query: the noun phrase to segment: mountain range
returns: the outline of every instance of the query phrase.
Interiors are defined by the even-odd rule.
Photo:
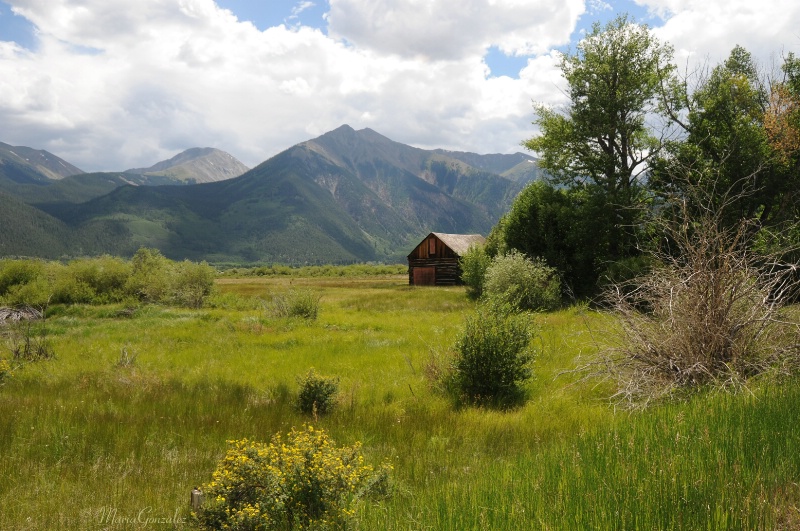
[[[78,169],[48,153],[0,144],[0,215],[0,225],[15,224],[14,230],[0,236],[0,255],[30,255],[50,258],[105,253],[130,256],[141,246],[154,247],[173,259],[207,260],[213,263],[283,263],[288,264],[399,261],[429,232],[487,233],[506,211],[521,188],[539,176],[534,158],[521,153],[484,155],[440,150],[424,150],[395,142],[370,129],[355,130],[346,125],[314,139],[296,145],[238,176],[244,166],[225,152],[195,148],[154,166],[115,173],[67,173]],[[10,164],[5,148],[18,155]],[[59,174],[55,169],[72,167]]]

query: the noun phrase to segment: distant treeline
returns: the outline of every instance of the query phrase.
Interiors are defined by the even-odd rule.
[[[398,264],[379,264],[359,263],[347,265],[319,265],[294,267],[274,264],[267,266],[245,267],[232,267],[221,272],[220,275],[226,277],[286,276],[299,277],[350,277],[396,275],[403,275],[408,273],[408,265]]]
[[[158,250],[142,248],[129,260],[110,256],[76,259],[66,263],[36,259],[0,259],[0,304],[11,306],[32,306],[42,308],[52,304],[165,303],[198,308],[212,291],[217,271],[205,262],[197,263],[188,261],[178,262],[167,259]]]

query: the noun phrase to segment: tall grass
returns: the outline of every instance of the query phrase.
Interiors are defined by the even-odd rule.
[[[616,413],[602,398],[609,390],[561,372],[594,351],[586,321],[601,329],[606,317],[575,309],[539,316],[539,354],[533,366],[535,379],[527,384],[531,399],[525,406],[507,413],[477,408],[454,409],[448,400],[430,391],[422,370],[431,350],[449,348],[472,305],[461,288],[408,288],[404,275],[385,279],[330,279],[265,278],[221,282],[221,295],[267,300],[291,289],[313,289],[321,298],[317,321],[273,318],[258,303],[196,310],[144,306],[131,313],[121,307],[54,307],[46,323],[57,359],[25,364],[0,387],[0,529],[134,529],[138,515],[161,520],[148,528],[188,528],[190,489],[208,481],[230,438],[267,441],[272,435],[312,421],[329,431],[340,445],[361,441],[367,461],[379,463],[388,458],[395,465],[396,495],[383,503],[362,505],[357,516],[361,529],[697,529],[768,529],[793,520],[800,497],[799,384],[765,385],[750,395],[697,395],[687,402],[653,408],[642,413]],[[312,369],[340,379],[337,408],[317,421],[296,409],[297,379]],[[119,364],[123,348],[136,363]]]
[[[703,397],[694,401],[633,416],[623,415],[607,425],[593,428],[580,427],[573,432],[536,444],[515,442],[511,435],[508,446],[480,452],[459,440],[457,432],[439,436],[419,452],[428,476],[411,481],[425,496],[410,494],[386,507],[369,507],[366,528],[405,529],[409,519],[436,529],[771,529],[798,522],[800,463],[800,431],[796,427],[800,416],[795,405],[800,397],[798,385],[764,389],[755,395]]]

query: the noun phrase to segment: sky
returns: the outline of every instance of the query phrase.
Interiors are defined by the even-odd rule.
[[[439,148],[480,153],[511,153],[524,150],[520,143],[538,133],[532,123],[534,102],[557,106],[565,103],[564,84],[558,66],[560,54],[571,51],[594,22],[604,24],[623,12],[652,29],[657,38],[674,46],[676,64],[687,71],[721,62],[736,44],[746,47],[765,69],[774,69],[786,53],[800,54],[800,2],[793,0],[196,0],[0,0],[0,142],[48,150],[86,171],[114,171],[149,166],[191,147],[214,147],[226,151],[252,167],[298,143],[347,124],[357,129],[370,128],[396,141],[427,149]]]

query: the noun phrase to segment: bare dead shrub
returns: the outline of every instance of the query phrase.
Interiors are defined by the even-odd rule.
[[[55,353],[52,345],[47,336],[47,330],[44,325],[40,324],[35,326],[29,321],[22,320],[7,328],[6,339],[7,347],[10,351],[14,360],[24,362],[32,362],[51,359],[55,357]]]
[[[659,218],[658,229],[666,243],[652,252],[657,264],[650,273],[628,283],[611,285],[605,300],[619,319],[609,347],[603,351],[601,363],[619,383],[616,399],[640,405],[652,399],[669,395],[679,389],[708,384],[715,386],[741,388],[751,376],[774,370],[790,372],[800,367],[800,328],[796,313],[786,311],[787,296],[797,288],[797,265],[779,264],[775,257],[753,252],[751,245],[756,229],[751,222],[725,223],[726,206],[742,197],[712,196],[697,187],[688,187],[690,193],[675,197],[667,206],[669,213]]]

